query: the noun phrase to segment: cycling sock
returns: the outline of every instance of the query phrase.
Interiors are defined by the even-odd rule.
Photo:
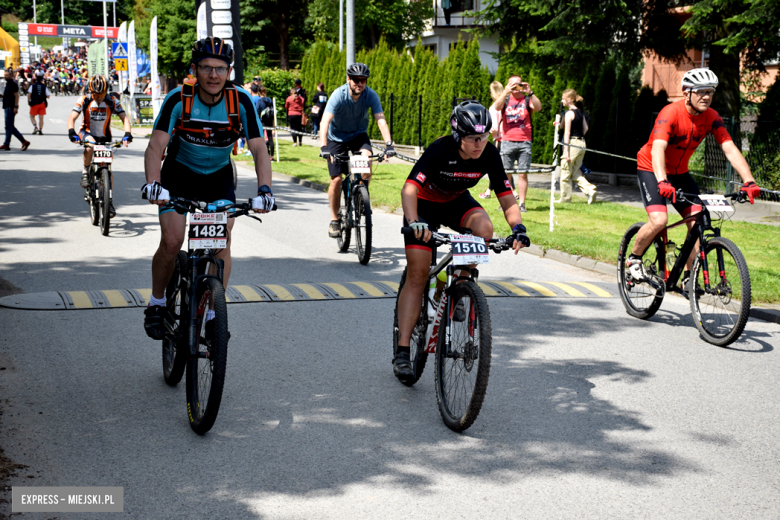
[[[629,255],[629,259],[637,259],[641,260],[643,258],[639,255],[636,255],[632,253]]]
[[[398,345],[397,348],[398,353],[404,353],[404,352],[408,354],[410,353],[410,346],[404,346]]]
[[[160,306],[165,306],[166,304],[166,295],[161,298],[155,298],[154,296],[150,296],[149,303],[150,307],[155,305]]]
[[[691,273],[690,271],[684,271],[683,275],[682,280],[685,281],[689,280]]]
[[[211,309],[207,311],[206,316],[206,322],[211,321],[215,316],[215,311]]]

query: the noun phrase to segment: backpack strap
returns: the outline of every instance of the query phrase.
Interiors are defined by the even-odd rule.
[[[184,81],[181,90],[182,112],[182,122],[186,124],[190,119],[194,101],[195,89],[197,81],[194,77],[188,76]]]
[[[226,109],[231,128],[236,132],[240,132],[241,128],[239,105],[238,92],[234,84],[229,83],[225,85],[224,93],[225,95]]]

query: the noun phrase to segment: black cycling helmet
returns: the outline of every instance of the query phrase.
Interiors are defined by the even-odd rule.
[[[488,110],[476,100],[468,100],[461,103],[454,108],[450,118],[451,122],[452,134],[456,142],[460,143],[462,137],[483,134],[489,132],[492,125],[492,120]]]
[[[219,37],[208,37],[195,42],[192,51],[192,62],[198,64],[202,59],[211,58],[219,59],[225,61],[229,66],[233,62],[234,54],[232,47]]]
[[[352,63],[347,69],[347,75],[350,76],[364,77],[366,78],[370,77],[370,70],[368,66],[363,63]]]

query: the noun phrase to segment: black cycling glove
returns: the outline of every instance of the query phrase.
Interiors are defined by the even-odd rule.
[[[131,132],[125,132],[123,137],[122,141],[126,141],[130,144],[133,140],[133,134],[132,136]]]
[[[71,141],[77,144],[80,140],[80,138],[76,132],[75,129],[71,128],[68,132],[68,136]]]
[[[526,233],[527,231],[523,224],[518,224],[513,228],[512,232],[512,236],[515,240],[520,242],[526,247],[530,246],[531,244],[530,240]]]
[[[322,146],[321,148],[320,157],[325,158],[323,159],[329,160],[331,155],[331,154],[327,146]]]
[[[385,155],[387,157],[392,157],[396,156],[396,152],[393,146],[391,145],[386,146]]]

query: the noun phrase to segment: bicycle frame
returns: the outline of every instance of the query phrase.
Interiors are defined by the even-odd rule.
[[[196,250],[188,249],[188,267],[187,265],[188,276],[182,278],[182,285],[180,289],[182,292],[182,305],[186,300],[188,320],[188,328],[189,338],[198,338],[198,327],[197,319],[200,303],[195,301],[199,284],[206,278],[214,278],[222,285],[224,266],[224,261],[220,259],[216,259],[210,250]],[[195,341],[188,341],[189,355],[190,357],[197,355],[197,340]],[[208,268],[211,263],[217,266],[217,275],[208,274]],[[195,302],[191,306],[190,302]]]

